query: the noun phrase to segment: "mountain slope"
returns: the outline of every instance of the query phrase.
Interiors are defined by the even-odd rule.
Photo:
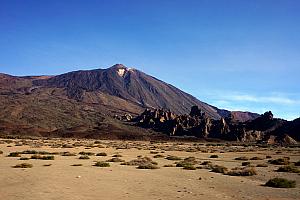
[[[178,114],[188,114],[192,106],[196,105],[210,117],[216,119],[233,115],[235,120],[241,119],[245,121],[256,117],[256,114],[246,113],[238,114],[225,110],[221,110],[198,100],[194,97],[184,92],[173,86],[137,70],[127,68],[122,65],[115,65],[111,68],[72,72],[56,76],[34,76],[18,77],[4,74],[0,74],[0,133],[26,134],[47,136],[52,135],[73,136],[76,131],[87,137],[95,137],[104,134],[125,134],[121,137],[128,137],[125,135],[130,135],[135,138],[138,133],[144,137],[143,133],[148,131],[141,131],[136,127],[124,125],[121,121],[114,119],[115,115],[120,116],[126,113],[135,116],[143,112],[145,108],[161,108],[168,109]]]
[[[192,106],[196,105],[209,115],[209,116],[217,119],[221,117],[220,110],[203,102],[171,85],[166,83],[135,69],[126,68],[125,66],[118,64],[110,68],[85,71],[79,71],[63,74],[49,79],[34,81],[33,83],[38,86],[49,87],[65,88],[70,98],[82,101],[86,98],[86,93],[93,92],[99,93],[100,92],[119,97],[144,108],[160,108],[169,109],[178,114],[187,114]],[[223,111],[227,116],[230,112]]]

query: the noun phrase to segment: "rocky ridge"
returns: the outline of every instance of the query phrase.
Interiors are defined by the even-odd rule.
[[[213,119],[209,116],[197,106],[193,106],[189,115],[177,115],[167,110],[159,109],[151,110],[147,109],[139,116],[133,119],[137,126],[148,128],[164,133],[170,136],[191,136],[199,138],[213,138],[232,141],[249,142],[275,143],[290,144],[295,144],[297,139],[299,141],[300,126],[295,128],[297,120],[293,122],[289,122],[285,120],[273,118],[273,115],[271,111],[265,113],[259,117],[253,120],[245,122],[238,122],[231,116],[219,119]],[[288,129],[288,127],[293,127],[294,131],[298,131],[298,135],[295,136],[294,132],[287,131],[283,132],[279,131],[282,129]]]

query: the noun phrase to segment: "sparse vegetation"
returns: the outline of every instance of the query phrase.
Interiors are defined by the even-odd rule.
[[[34,166],[32,164],[26,163],[20,163],[22,164],[18,164],[14,166],[12,167],[14,168],[31,168]]]
[[[175,156],[167,156],[166,159],[169,160],[182,160],[182,158]]]
[[[268,167],[268,165],[263,163],[261,164],[257,164],[256,167]]]
[[[211,167],[211,171],[217,173],[221,173],[223,174],[227,173],[228,169],[224,166],[216,165],[212,166]]]
[[[18,160],[28,160],[30,159],[26,157],[22,157]]]
[[[92,156],[96,154],[95,153],[89,152],[79,152],[80,155],[88,156]]]
[[[200,164],[202,165],[211,165],[213,163],[210,161],[205,161]]]
[[[258,157],[254,157],[250,158],[250,160],[264,160],[262,158]]]
[[[20,152],[12,152],[10,153],[9,153],[8,157],[21,157]]]
[[[167,164],[167,165],[162,166],[164,167],[177,167],[175,165],[171,164]]]
[[[238,160],[245,161],[249,160],[249,158],[244,156],[240,157],[235,158],[235,160]]]
[[[191,165],[185,165],[183,168],[183,169],[188,170],[196,170],[197,168],[195,166]]]
[[[249,162],[242,162],[242,166],[250,166],[251,163]]]
[[[155,158],[163,158],[166,157],[160,154],[158,154],[152,157]]]
[[[91,158],[87,155],[83,155],[78,158],[80,159],[89,159]]]
[[[54,160],[54,156],[50,155],[46,156],[42,156],[37,154],[38,155],[32,155],[30,159],[34,159],[47,160]]]
[[[106,161],[107,162],[124,162],[126,161],[117,157],[113,157],[115,158],[112,158]]]
[[[97,153],[96,156],[107,156],[107,153],[103,152],[99,153]]]
[[[182,161],[181,161],[176,164],[176,167],[182,167],[186,169],[194,169],[194,167],[196,170],[196,167],[193,166],[196,164],[197,164],[197,162],[195,158],[196,157],[190,157],[186,158]]]
[[[272,160],[269,161],[270,164],[279,165],[289,165],[290,161],[289,163],[289,158],[287,157],[283,157],[285,158],[280,158]]]
[[[46,151],[42,151],[30,150],[26,150],[19,153],[22,154],[39,154],[41,155],[54,154]]]
[[[296,173],[300,173],[300,170],[296,167],[292,165],[288,165],[280,167],[277,169],[277,172],[285,172]]]
[[[150,164],[148,163],[155,165],[157,165],[157,162],[152,161],[152,159],[148,157],[142,157],[135,159],[128,162],[125,162],[121,164],[123,165],[136,166],[140,166]]]
[[[279,188],[295,188],[296,186],[296,181],[292,180],[290,180],[283,178],[272,178],[274,179],[270,179],[265,185],[265,186]]]
[[[110,164],[106,162],[100,161],[96,162],[93,166],[100,167],[110,167]]]
[[[158,166],[151,163],[145,163],[147,164],[142,164],[137,167],[137,169],[159,169],[159,167]]]
[[[81,164],[72,164],[74,165],[70,165],[73,166],[84,166]]]
[[[111,156],[116,158],[119,157],[123,157],[123,156],[119,154],[114,154],[116,155]]]
[[[232,176],[250,176],[257,175],[256,169],[253,167],[247,167],[243,168],[235,168],[225,174]]]
[[[63,152],[62,151],[61,156],[76,156],[76,153],[67,152]]]

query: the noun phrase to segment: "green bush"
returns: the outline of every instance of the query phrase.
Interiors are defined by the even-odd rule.
[[[269,187],[282,188],[295,188],[296,186],[296,181],[286,179],[282,178],[272,178],[274,179],[270,179],[265,185]]]
[[[94,166],[99,167],[110,167],[110,164],[106,162],[100,161],[99,161],[95,163]]]

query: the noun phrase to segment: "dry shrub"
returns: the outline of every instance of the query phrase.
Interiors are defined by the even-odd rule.
[[[228,170],[225,166],[215,165],[213,166],[211,166],[211,170],[212,172],[225,174]]]
[[[140,166],[150,164],[148,163],[155,165],[157,165],[157,162],[152,161],[152,159],[148,157],[141,157],[136,159],[135,159],[128,162],[122,163],[122,165],[136,166]]]
[[[286,179],[282,178],[272,178],[274,179],[270,179],[265,185],[265,186],[279,188],[295,188],[296,186],[296,181]]]
[[[98,162],[97,162],[92,166],[101,167],[110,167],[110,164],[106,162],[100,161]]]
[[[126,161],[117,157],[113,157],[115,158],[112,158],[106,161],[107,162],[124,162]]]
[[[235,160],[240,160],[244,161],[249,160],[249,158],[244,156],[240,157],[235,158]]]
[[[253,167],[247,167],[243,168],[235,168],[225,174],[232,176],[250,176],[257,175],[256,169]]]
[[[296,173],[300,173],[300,170],[296,167],[292,165],[288,165],[280,167],[277,169],[277,172],[285,172]]]
[[[182,160],[182,158],[175,156],[169,156],[165,158],[168,160]]]
[[[20,163],[22,164],[18,164],[14,166],[12,167],[14,168],[31,168],[34,166],[32,164],[26,163]]]
[[[151,163],[146,163],[148,164],[142,164],[137,167],[137,169],[159,169],[159,167],[158,166]]]
[[[270,164],[279,165],[289,165],[290,161],[289,163],[289,158],[287,157],[283,157],[285,158],[280,158],[272,160],[269,161]]]

